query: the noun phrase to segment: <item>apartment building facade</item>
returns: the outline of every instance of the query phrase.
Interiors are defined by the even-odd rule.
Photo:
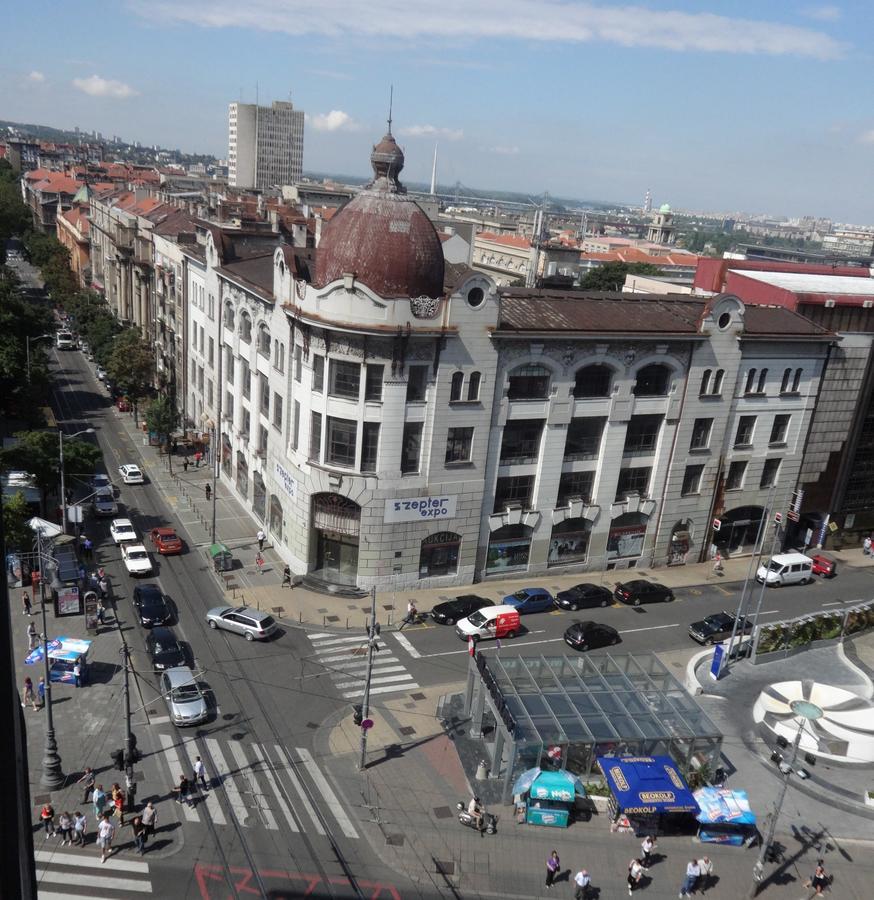
[[[264,190],[294,184],[302,179],[304,129],[304,111],[296,109],[289,101],[275,101],[269,106],[234,102],[229,105],[228,132],[228,170],[229,186],[238,188]]]

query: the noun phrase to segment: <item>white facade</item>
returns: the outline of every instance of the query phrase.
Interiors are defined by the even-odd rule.
[[[270,107],[234,102],[229,105],[228,140],[229,186],[238,188],[263,190],[299,182],[302,176],[304,125],[304,111],[294,109],[292,102],[274,101]]]

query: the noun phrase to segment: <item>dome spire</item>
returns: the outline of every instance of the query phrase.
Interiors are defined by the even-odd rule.
[[[378,144],[374,146],[370,159],[374,174],[374,178],[369,187],[376,190],[397,193],[405,193],[406,189],[399,183],[399,175],[404,166],[404,155],[391,132],[393,100],[393,84],[390,88],[390,99],[387,123],[388,127],[387,133]]]
[[[392,118],[393,96],[393,85],[390,85],[390,99],[388,117],[387,121],[388,129],[387,133],[390,137],[391,133]]]

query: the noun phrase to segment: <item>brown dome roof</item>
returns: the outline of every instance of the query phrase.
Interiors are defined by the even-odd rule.
[[[438,297],[443,294],[444,260],[441,243],[433,224],[414,200],[408,197],[397,178],[404,165],[404,156],[390,132],[373,149],[371,160],[374,172],[374,181],[348,203],[323,227],[316,260],[316,286],[321,287],[350,273],[381,297],[388,298],[425,296]]]

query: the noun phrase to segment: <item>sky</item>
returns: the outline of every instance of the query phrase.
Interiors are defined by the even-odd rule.
[[[304,170],[366,176],[370,149],[385,131],[390,85],[394,88],[393,131],[406,152],[406,179],[428,182],[436,143],[439,183],[640,204],[649,188],[656,205],[666,202],[679,209],[794,216],[817,215],[848,223],[873,223],[874,106],[871,102],[874,5],[868,0],[828,3],[728,0],[646,0],[624,4],[595,0],[366,0],[81,0],[72,7],[38,0],[6,6],[0,43],[0,119],[119,134],[126,140],[227,156],[227,103],[290,99],[307,113]]]

